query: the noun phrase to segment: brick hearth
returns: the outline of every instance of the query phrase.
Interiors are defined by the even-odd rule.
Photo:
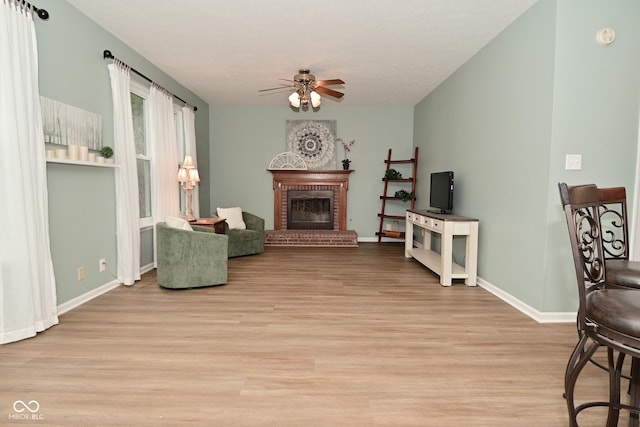
[[[265,230],[265,246],[314,246],[347,247],[358,247],[357,236],[357,232],[348,230],[344,231],[336,230]]]

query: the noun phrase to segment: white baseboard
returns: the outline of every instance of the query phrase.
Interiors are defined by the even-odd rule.
[[[514,297],[503,290],[491,284],[482,278],[478,277],[477,281],[478,285],[489,292],[526,315],[539,323],[575,323],[578,315],[574,312],[541,312],[535,309]]]
[[[92,290],[71,300],[57,306],[58,314],[59,315],[63,314],[103,294],[120,286],[122,283],[117,280],[114,280],[106,284]],[[141,267],[140,273],[143,274],[155,268],[154,263],[149,264]]]
[[[84,294],[70,300],[57,306],[58,315],[61,315],[111,290],[116,288],[121,285],[120,281],[114,280],[113,281],[92,290]]]
[[[155,268],[156,268],[154,264],[155,263],[151,263],[141,267],[140,272],[142,274],[143,274]]]

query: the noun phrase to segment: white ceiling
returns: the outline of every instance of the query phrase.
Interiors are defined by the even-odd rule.
[[[299,0],[67,0],[73,5],[183,85],[212,105],[286,105],[289,91],[257,92],[262,89],[280,86],[280,79],[291,79],[299,68],[309,68],[317,79],[342,78],[347,84],[331,87],[346,94],[340,103],[347,105],[412,106],[416,104],[538,0],[328,0],[305,3]],[[323,96],[323,103],[337,103],[331,98]],[[118,52],[111,46],[104,46],[117,56]]]

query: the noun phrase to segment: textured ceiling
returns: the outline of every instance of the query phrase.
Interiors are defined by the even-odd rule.
[[[289,0],[68,0],[74,6],[176,80],[212,105],[286,105],[289,91],[257,92],[262,89],[280,86],[280,79],[291,79],[299,68],[309,68],[317,79],[341,78],[347,83],[343,86],[331,87],[346,93],[340,102],[324,96],[323,103],[341,103],[345,105],[412,106],[416,104],[538,0],[413,0],[391,1],[369,0],[329,0],[307,3]]]

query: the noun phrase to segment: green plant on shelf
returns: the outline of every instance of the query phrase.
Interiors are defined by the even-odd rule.
[[[396,179],[400,179],[402,178],[402,174],[398,171],[395,169],[390,169],[386,170],[384,178],[390,180]]]
[[[112,157],[114,153],[112,148],[107,146],[106,146],[101,149],[101,154],[104,158],[108,159]]]
[[[394,196],[399,199],[405,202],[409,200],[413,197],[414,197],[414,192],[408,192],[405,190],[400,190],[395,192]]]

